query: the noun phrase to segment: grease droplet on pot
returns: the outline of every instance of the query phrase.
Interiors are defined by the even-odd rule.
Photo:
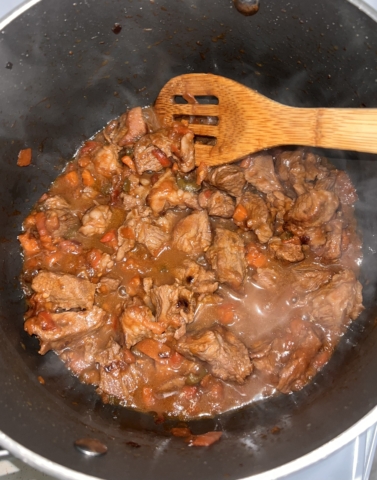
[[[246,16],[250,16],[255,14],[259,11],[259,7],[260,3],[259,0],[233,0],[235,6],[237,10],[241,13]]]
[[[115,23],[112,29],[113,33],[115,34],[119,34],[121,32],[122,28],[122,27],[119,23]]]
[[[6,64],[6,68],[11,70],[13,68],[13,64],[10,62],[9,62]]]

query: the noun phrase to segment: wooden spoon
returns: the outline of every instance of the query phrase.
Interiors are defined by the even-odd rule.
[[[162,89],[155,103],[155,109],[163,125],[169,125],[175,117],[184,115],[192,116],[217,117],[218,125],[190,124],[190,128],[196,135],[216,137],[216,145],[195,144],[196,164],[219,165],[234,161],[254,152],[281,145],[298,145],[377,153],[377,109],[323,108],[299,108],[286,106],[271,100],[253,90],[225,77],[209,74],[186,74],[171,79]],[[212,96],[218,98],[218,104],[189,103],[183,104],[176,103],[176,95],[195,102],[197,96]]]

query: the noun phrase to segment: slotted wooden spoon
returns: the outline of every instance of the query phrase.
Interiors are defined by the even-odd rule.
[[[168,124],[176,117],[184,115],[218,117],[218,125],[191,124],[190,127],[196,135],[216,137],[216,146],[195,143],[196,162],[198,166],[202,162],[208,165],[219,165],[227,163],[264,149],[284,145],[298,145],[377,153],[377,109],[321,108],[299,108],[286,106],[271,100],[260,94],[230,79],[212,74],[186,74],[171,79],[162,89],[155,103],[155,110],[163,125]],[[185,104],[176,103],[177,96],[191,99],[202,96],[218,98],[218,104],[189,103]]]

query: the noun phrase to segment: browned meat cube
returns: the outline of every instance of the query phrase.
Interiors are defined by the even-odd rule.
[[[326,242],[321,252],[321,256],[325,259],[330,260],[335,260],[341,257],[342,252],[341,249],[342,244],[343,224],[343,220],[335,218],[326,225],[327,237]]]
[[[173,246],[179,250],[191,255],[196,256],[206,251],[209,247],[211,243],[212,237],[208,215],[205,211],[201,211],[189,215],[178,222],[173,231]]]
[[[235,381],[241,384],[245,381],[246,377],[252,373],[253,367],[246,346],[229,331],[223,327],[217,326],[207,330],[201,331],[194,335],[188,335],[184,337],[178,342],[177,349],[181,354],[190,357],[195,357],[210,364],[211,373],[215,376],[225,381]]]
[[[263,345],[257,344],[256,348],[252,348],[250,354],[254,367],[270,380],[280,392],[287,393],[293,390],[300,390],[310,379],[315,374],[317,370],[313,364],[322,346],[321,340],[310,323],[299,320],[293,320],[287,329],[275,335],[276,338],[268,345]]]
[[[302,261],[305,257],[303,252],[300,240],[296,235],[291,238],[283,241],[280,237],[275,237],[271,238],[268,245],[269,250],[273,252],[276,258],[280,260],[285,260],[291,262],[297,262]]]
[[[212,293],[216,291],[218,287],[218,282],[216,281],[215,274],[212,270],[207,270],[195,262],[190,260],[185,260],[182,267],[177,268],[174,272],[177,280],[182,284],[193,291],[197,293]]]
[[[100,148],[94,155],[93,164],[97,172],[107,178],[110,178],[114,175],[121,174],[122,168],[118,160],[118,149],[113,145],[108,145]]]
[[[212,169],[208,172],[207,179],[211,184],[219,189],[224,191],[235,197],[238,197],[242,195],[242,192],[246,182],[244,175],[244,171],[239,167],[234,165],[226,165],[218,167]]]
[[[196,303],[193,292],[182,286],[174,285],[162,285],[157,287],[153,287],[150,291],[150,297],[152,302],[156,309],[156,317],[159,323],[171,329],[175,330],[175,337],[179,338],[186,333],[186,324],[191,323],[194,318]]]
[[[213,244],[207,251],[207,257],[220,282],[229,284],[232,287],[237,289],[241,286],[244,280],[246,272],[246,265],[244,247],[244,243],[239,235],[226,229],[221,228],[217,228]]]
[[[300,265],[291,270],[294,275],[296,280],[293,287],[298,293],[308,293],[317,290],[331,279],[332,275],[331,271],[325,268],[319,266],[315,268],[311,266]]]
[[[110,223],[112,216],[111,208],[107,205],[100,205],[92,208],[86,212],[82,219],[83,226],[79,230],[83,235],[87,236],[91,236],[97,234],[103,234],[108,227]]]
[[[355,203],[358,199],[357,193],[347,173],[343,171],[337,171],[337,174],[334,189],[335,193],[338,195],[340,202],[344,205],[351,205]]]
[[[338,274],[334,275],[329,283],[322,288],[311,294],[310,300],[312,305],[311,312],[312,319],[325,328],[330,328],[335,332],[340,330],[343,324],[349,321],[349,319],[355,320],[364,308],[362,304],[362,286],[356,279],[355,275],[352,270],[346,269]]]
[[[335,193],[325,190],[312,190],[299,196],[296,201],[291,210],[288,212],[286,220],[302,227],[307,228],[319,226],[331,220],[339,205],[339,201],[338,197]]]
[[[130,348],[144,338],[150,338],[154,335],[162,334],[166,327],[156,322],[151,310],[145,306],[132,306],[126,308],[120,319],[122,328],[124,335],[126,348]]]
[[[264,200],[259,195],[249,192],[245,192],[240,199],[233,216],[234,223],[240,227],[247,230],[253,230],[261,243],[265,243],[273,236],[270,213]]]
[[[277,177],[275,172],[273,160],[271,155],[262,154],[258,154],[249,157],[242,162],[242,165],[245,169],[245,177],[247,181],[261,192],[266,194],[282,190],[281,184]]]
[[[45,311],[40,312],[37,317],[33,317],[27,320],[24,326],[29,335],[38,335],[41,345],[39,353],[44,354],[51,349],[60,349],[68,345],[80,336],[91,333],[104,325],[107,317],[107,313],[99,307],[94,306],[91,310],[80,312],[49,313]]]
[[[167,170],[152,187],[147,198],[147,203],[151,208],[154,214],[157,215],[171,208],[177,207],[182,208],[188,207],[194,209],[200,209],[197,198],[197,195],[191,192],[182,190],[178,188],[175,176],[172,174],[171,170]]]
[[[137,241],[145,245],[149,251],[153,256],[157,257],[167,245],[170,239],[169,233],[166,233],[160,228],[147,222],[141,222],[136,229]]]
[[[73,275],[63,274],[57,274],[45,271],[41,271],[32,281],[32,289],[39,294],[40,299],[46,302],[51,302],[57,307],[67,310],[75,308],[89,309],[93,307],[94,298],[96,286],[86,279],[79,278]]]
[[[200,193],[198,198],[199,204],[201,208],[205,208],[210,216],[216,216],[224,218],[231,218],[233,215],[235,207],[235,203],[232,197],[221,191],[212,189],[205,189]]]
[[[125,114],[124,129],[120,128],[117,132],[114,139],[115,143],[120,146],[124,146],[135,142],[141,137],[147,133],[147,126],[143,117],[142,111],[141,107],[135,107]]]

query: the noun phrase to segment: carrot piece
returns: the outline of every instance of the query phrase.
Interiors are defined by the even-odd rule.
[[[204,446],[206,447],[211,445],[216,442],[221,438],[222,434],[223,433],[218,431],[214,431],[212,432],[208,432],[204,434],[200,435],[196,435],[192,436],[189,442],[190,447],[191,446]]]
[[[123,351],[123,356],[124,360],[127,364],[131,364],[136,362],[136,358],[130,350],[126,348],[123,348],[122,353]]]
[[[181,390],[181,394],[180,395],[186,399],[190,400],[194,399],[197,395],[198,391],[198,387],[194,386],[185,385]]]
[[[267,256],[263,253],[262,253],[258,247],[253,244],[249,244],[246,248],[247,251],[246,256],[246,260],[249,266],[255,268],[261,268],[265,266],[267,262]]]
[[[227,325],[233,323],[235,319],[235,315],[234,306],[231,304],[225,304],[223,303],[217,308],[219,317],[218,319],[222,324],[226,324]]]
[[[89,170],[85,169],[82,172],[82,177],[83,183],[84,185],[89,187],[94,185],[95,181]]]
[[[236,222],[242,222],[246,220],[248,216],[248,214],[246,209],[242,204],[238,204],[236,207],[236,208],[233,215],[233,220]]]
[[[17,165],[21,167],[24,167],[30,165],[32,158],[32,152],[31,148],[27,148],[27,149],[20,150],[19,154],[18,155]]]
[[[152,153],[156,159],[160,162],[163,167],[170,167],[171,165],[171,163],[167,156],[161,150],[156,148],[157,149],[152,150]]]
[[[154,360],[160,362],[169,357],[171,353],[171,349],[166,345],[153,339],[145,338],[136,344],[135,348],[142,353],[143,353]]]
[[[131,157],[127,155],[126,155],[121,158],[122,163],[123,163],[129,167],[132,171],[136,172],[136,168],[134,163]]]
[[[18,239],[24,251],[24,254],[28,256],[36,254],[40,251],[40,248],[38,242],[35,238],[31,237],[29,232],[26,233],[18,236]]]
[[[77,187],[79,184],[79,179],[77,171],[73,170],[73,171],[67,173],[63,178],[73,187]]]
[[[175,351],[171,356],[169,360],[170,365],[174,370],[179,368],[181,366],[184,359],[184,358],[182,355]]]
[[[185,438],[185,437],[189,437],[191,436],[191,432],[189,428],[185,427],[173,427],[170,432],[173,436]]]

